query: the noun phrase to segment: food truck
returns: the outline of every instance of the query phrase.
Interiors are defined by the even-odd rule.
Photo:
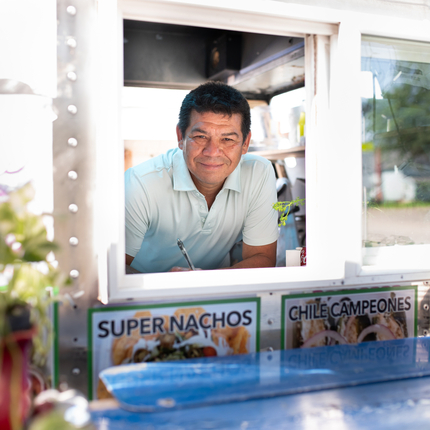
[[[425,388],[429,357],[430,303],[430,114],[430,9],[427,1],[364,1],[240,0],[51,0],[36,4],[28,1],[1,4],[0,18],[8,43],[2,49],[0,98],[7,150],[13,147],[14,155],[5,160],[12,165],[23,156],[27,167],[19,173],[34,181],[40,211],[54,214],[49,230],[61,248],[54,254],[59,267],[71,277],[72,285],[60,289],[61,300],[52,310],[55,333],[50,371],[53,387],[63,391],[74,388],[99,407],[92,420],[100,429],[141,420],[154,428],[282,428],[317,428],[330,423],[357,428],[412,423],[422,428],[430,397]],[[285,226],[280,224],[276,268],[127,274],[125,262],[124,170],[177,146],[175,128],[181,100],[187,92],[210,79],[223,82],[241,91],[250,103],[253,129],[250,151],[273,162],[279,201],[300,201],[303,205],[293,204]],[[190,398],[172,400],[178,377],[184,358],[202,358],[228,367],[212,369],[222,382],[216,389],[194,379],[195,404],[207,407],[136,415],[120,407],[104,409],[103,399],[116,395],[115,376],[126,363],[139,381],[138,363],[182,359],[163,371],[173,388],[157,393],[162,377],[156,374],[152,398],[160,400],[152,409],[133,402],[128,410],[142,411],[194,405]],[[303,369],[304,379],[281,383],[285,369]],[[248,366],[257,374],[253,383],[233,378]],[[346,371],[341,379],[319,380],[323,368],[328,375]],[[362,379],[348,379],[359,368],[358,359],[365,371]],[[385,393],[387,403],[378,403],[371,390]],[[243,391],[228,392],[232,378]],[[0,180],[14,170],[5,164]],[[232,259],[240,254],[240,242],[231,252]],[[397,421],[385,421],[390,409]]]

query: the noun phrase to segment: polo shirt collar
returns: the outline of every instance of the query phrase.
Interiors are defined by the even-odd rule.
[[[241,178],[240,180],[241,172],[241,161],[240,161],[236,168],[227,178],[224,184],[223,189],[230,189],[234,191],[241,192]]]
[[[189,171],[183,156],[183,151],[179,148],[173,156],[173,179],[174,183],[173,186],[174,190],[179,191],[192,191],[196,190],[196,188]],[[241,192],[241,182],[240,178],[241,168],[241,161],[236,168],[227,178],[224,184],[223,189],[230,189],[234,191]]]

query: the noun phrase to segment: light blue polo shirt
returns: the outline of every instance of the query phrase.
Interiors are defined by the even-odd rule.
[[[244,154],[236,169],[230,174],[209,211],[205,198],[196,188],[186,165],[181,148],[177,148],[127,170],[125,174],[125,214],[126,254],[135,257],[131,266],[141,272],[165,272],[176,266],[188,267],[177,245],[177,238],[182,240],[195,267],[203,269],[215,269],[230,266],[229,252],[235,243],[243,239],[244,243],[253,246],[260,246],[272,243],[278,239],[277,213],[271,206],[277,200],[275,175],[271,162],[259,156],[251,154]]]

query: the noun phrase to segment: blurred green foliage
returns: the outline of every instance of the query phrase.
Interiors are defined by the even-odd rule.
[[[28,204],[34,197],[34,189],[29,183],[23,187],[4,196],[0,202],[0,338],[7,336],[11,331],[8,315],[18,306],[29,308],[32,324],[38,328],[37,334],[33,340],[33,362],[40,365],[44,363],[48,352],[52,335],[52,326],[49,314],[53,299],[52,292],[55,287],[71,282],[62,273],[49,262],[49,254],[57,250],[58,246],[53,242],[47,239],[47,231],[43,221],[43,216],[34,214],[28,210]]]

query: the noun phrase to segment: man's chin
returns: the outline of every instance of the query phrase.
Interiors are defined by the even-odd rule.
[[[203,174],[198,176],[197,175],[197,180],[202,183],[205,184],[212,186],[216,186],[221,185],[223,184],[228,175],[220,174]]]

